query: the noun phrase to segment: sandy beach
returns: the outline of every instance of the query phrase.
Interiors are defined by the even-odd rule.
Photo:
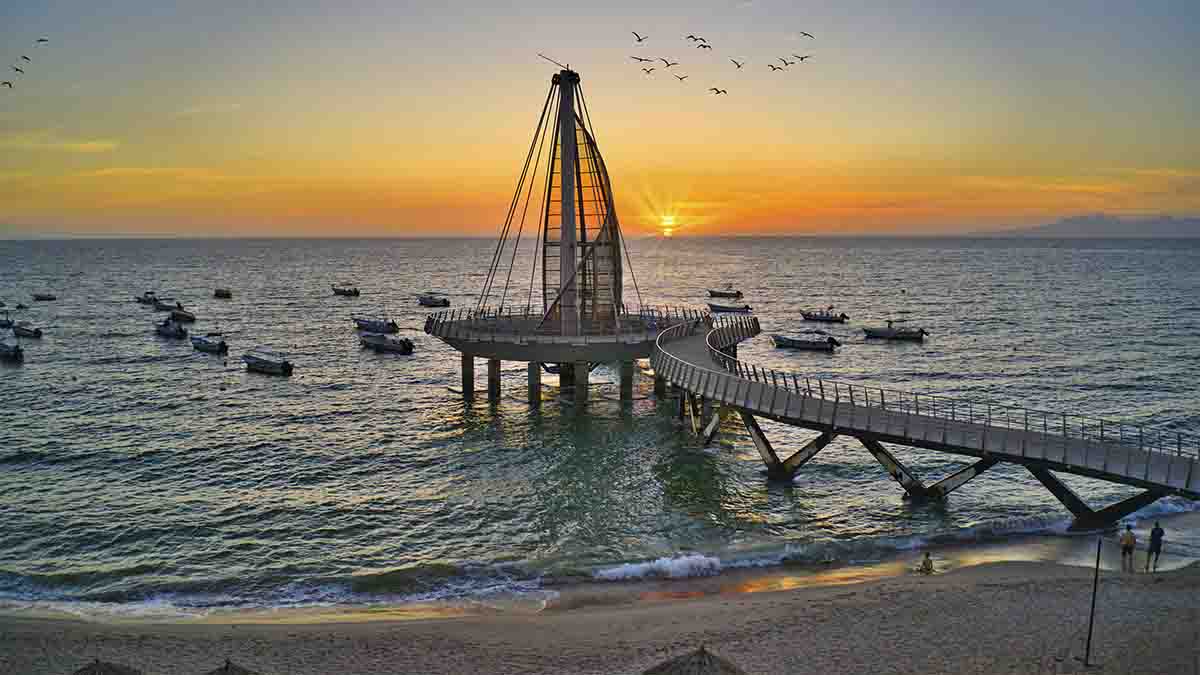
[[[261,623],[100,623],[16,615],[0,617],[0,672],[16,675],[67,674],[95,657],[136,666],[148,674],[201,673],[220,665],[227,656],[266,675],[344,673],[635,673],[703,644],[753,673],[1040,673],[1081,672],[1075,658],[1082,655],[1092,581],[1090,569],[1052,564],[1015,562],[978,565],[926,578],[910,575],[845,585],[810,587],[777,592],[728,593],[692,598],[694,583],[679,583],[677,592],[654,592],[612,605],[592,601],[577,609],[552,606],[543,612],[393,620],[383,610],[330,622],[281,621]],[[1200,565],[1154,575],[1102,572],[1093,650],[1096,673],[1192,673],[1200,656]]]

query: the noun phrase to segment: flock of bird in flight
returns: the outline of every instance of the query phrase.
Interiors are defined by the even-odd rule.
[[[13,72],[17,74],[14,78],[15,79],[26,74],[23,66],[32,62],[32,58],[27,55],[21,55],[16,64],[11,66]],[[45,44],[49,43],[49,39],[44,37],[36,40],[34,43],[35,48]],[[14,81],[0,81],[0,87],[6,87],[10,90],[14,88]]]
[[[791,54],[795,60],[791,61],[782,56],[777,59],[783,65],[767,64],[772,72],[782,71],[789,67],[805,61],[813,56],[812,54],[803,55]],[[647,58],[636,56],[630,57],[640,64],[662,62],[664,71],[681,64],[665,58]],[[684,39],[694,44],[697,49],[711,50],[712,46],[705,37],[689,34]],[[635,38],[635,45],[640,45],[646,41],[649,36],[644,36],[635,31],[631,31]],[[727,95],[728,91],[722,88],[711,87],[707,90],[716,95]],[[747,63],[731,58],[728,60],[733,63],[737,70],[741,70]],[[689,75],[681,75],[671,71],[671,73],[678,81],[682,82],[688,79]],[[658,68],[654,67],[641,67],[642,71],[649,76]],[[799,35],[815,40],[815,36],[807,32],[800,32]]]

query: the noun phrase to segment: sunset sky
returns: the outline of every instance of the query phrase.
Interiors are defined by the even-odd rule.
[[[0,236],[71,234],[382,236],[497,233],[555,68],[535,56],[540,50],[578,69],[627,232],[655,233],[669,215],[681,234],[948,234],[1039,223],[1081,213],[1196,215],[1200,205],[1200,2],[1079,0],[803,2],[793,0],[548,2],[289,1],[269,10],[246,2],[113,0],[105,2],[5,2],[0,9],[0,56],[13,89],[0,88]],[[681,83],[661,68],[645,77],[632,56],[669,57],[689,79]],[[766,64],[797,53],[814,57],[776,73]],[[683,36],[704,35],[715,48],[697,51]],[[728,88],[729,96],[709,96],[708,86]],[[632,30],[650,37],[635,47]],[[728,59],[748,62],[739,72]]]

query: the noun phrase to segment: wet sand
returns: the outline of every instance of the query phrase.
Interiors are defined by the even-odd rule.
[[[809,586],[769,592],[707,592],[704,584],[660,582],[641,589],[635,598],[602,587],[595,598],[569,593],[541,612],[500,611],[453,617],[379,609],[319,615],[281,613],[271,622],[241,623],[233,616],[188,623],[102,623],[24,615],[0,616],[0,673],[27,675],[68,673],[95,657],[136,666],[149,675],[206,672],[230,658],[267,675],[345,673],[634,673],[703,644],[754,673],[1038,673],[1080,672],[1092,583],[1091,569],[1036,562],[1003,562],[956,569],[929,578],[910,574],[840,585]],[[1191,673],[1200,656],[1200,565],[1151,575],[1102,572],[1093,650],[1094,673]]]

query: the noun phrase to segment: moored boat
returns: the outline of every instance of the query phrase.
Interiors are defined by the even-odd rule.
[[[249,351],[242,358],[249,371],[277,375],[290,376],[293,371],[293,366],[286,358],[284,354],[260,347]]]
[[[232,299],[232,290],[225,288],[218,288],[214,290],[214,297],[220,299]]]
[[[360,342],[363,347],[370,348],[377,352],[387,352],[398,353],[407,355],[413,353],[414,349],[414,344],[410,339],[393,337],[380,333],[364,333],[360,335]]]
[[[24,303],[18,303],[14,309],[19,310],[28,309],[28,306],[23,304]]]
[[[732,284],[727,284],[723,290],[706,289],[710,298],[717,298],[740,299],[744,296],[742,292],[733,288]]]
[[[824,310],[820,310],[810,311],[802,310],[801,314],[804,320],[831,323],[845,323],[850,317],[844,313],[834,313],[832,305]]]
[[[196,318],[195,314],[183,309],[175,309],[171,311],[171,318],[176,321],[181,323],[190,322],[195,322]]]
[[[915,328],[904,327],[898,328],[893,325],[894,322],[889,320],[886,327],[863,327],[866,338],[908,341],[922,341],[930,333],[924,329],[919,327]]]
[[[752,309],[748,304],[737,306],[716,304],[714,303],[707,303],[710,310],[714,313],[751,313]]]
[[[41,329],[34,326],[29,321],[21,321],[11,327],[15,335],[19,337],[38,339],[43,338],[43,333]]]
[[[186,338],[188,334],[186,329],[177,322],[170,318],[166,318],[162,323],[156,324],[156,333],[163,337],[174,339],[182,339]]]
[[[449,299],[433,293],[426,293],[418,296],[418,304],[425,307],[449,307],[450,303]]]
[[[357,297],[361,294],[357,287],[340,287],[331,285],[332,290],[334,295],[350,297]]]
[[[157,299],[156,293],[152,291],[145,291],[142,296],[135,297],[135,301],[140,304],[149,305],[153,305],[156,303]]]
[[[15,362],[19,362],[23,361],[24,353],[22,348],[19,344],[11,343],[4,341],[0,341],[0,361]]]
[[[171,311],[182,308],[181,304],[171,297],[156,297],[153,304],[156,311]]]
[[[4,329],[12,327],[14,323],[9,314],[9,312],[5,311],[4,316],[0,321],[0,329]]]
[[[55,295],[47,293],[34,293],[32,296],[34,301],[54,301],[57,299]]]
[[[777,348],[787,348],[813,351],[834,352],[835,348],[840,347],[841,343],[835,338],[820,331],[813,331],[806,334],[812,337],[792,337],[780,335],[771,335],[772,340]]]
[[[196,350],[208,353],[219,354],[224,354],[228,352],[228,346],[221,336],[221,333],[209,333],[204,336],[194,336],[189,339]]]
[[[392,320],[384,318],[369,318],[351,317],[355,324],[358,330],[374,333],[389,334],[398,332],[399,328],[397,324]]]

